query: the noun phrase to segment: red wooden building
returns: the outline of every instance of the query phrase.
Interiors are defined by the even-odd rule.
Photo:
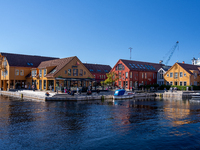
[[[140,85],[152,85],[157,83],[157,71],[164,65],[162,64],[153,63],[136,61],[120,59],[112,69],[111,71],[113,72],[113,71],[117,74],[119,78],[115,83],[116,86],[127,89],[132,89],[133,86],[136,90]]]
[[[107,79],[106,73],[109,73],[112,68],[108,65],[96,64],[83,63],[88,70],[93,74],[97,83],[97,85],[100,85],[100,82],[105,80],[106,79]]]

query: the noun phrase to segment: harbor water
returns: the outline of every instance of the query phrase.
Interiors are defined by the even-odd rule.
[[[98,149],[154,149],[200,149],[200,103],[191,102],[187,100],[157,99],[139,99],[108,101],[92,101],[72,102],[68,101],[64,102],[49,102],[25,100],[10,97],[0,96],[0,149],[5,150],[15,149],[19,150],[23,149],[27,150],[34,149],[34,150],[41,149],[43,150],[48,149],[64,150],[65,149],[85,149],[89,150]]]

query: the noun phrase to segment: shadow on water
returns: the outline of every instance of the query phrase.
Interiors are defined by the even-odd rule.
[[[82,101],[76,102],[69,101],[61,102],[44,102],[25,100],[0,96],[0,144],[2,149],[86,149],[132,149],[134,144],[134,149],[163,149],[176,148],[180,149],[186,147],[186,149],[195,148],[199,148],[200,138],[199,122],[200,112],[200,104],[191,103],[187,100],[157,99],[147,99],[113,100]]]

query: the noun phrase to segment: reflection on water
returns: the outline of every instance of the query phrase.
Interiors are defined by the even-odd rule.
[[[182,149],[199,149],[200,137],[200,126],[199,122],[200,110],[200,103],[191,103],[187,100],[171,100],[149,99],[141,99],[117,101],[92,101],[70,102],[46,102],[15,99],[1,96],[0,99],[0,141],[1,149],[116,149],[146,149],[169,149],[173,148]]]

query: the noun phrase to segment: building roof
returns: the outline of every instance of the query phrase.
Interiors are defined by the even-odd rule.
[[[161,68],[163,67],[161,66],[165,66],[163,64],[155,63],[146,62],[138,61],[129,60],[119,59],[131,70],[135,70],[139,71],[137,70],[144,71],[151,71],[156,72]]]
[[[83,63],[84,66],[92,73],[109,73],[112,68],[108,65],[97,64],[93,64]]]
[[[178,64],[185,70],[189,73],[192,74],[194,74],[189,70],[195,70],[200,71],[200,66],[196,65],[189,64],[181,63],[176,63]]]
[[[37,68],[39,64],[43,61],[51,60],[55,59],[59,59],[58,58],[52,57],[34,56],[36,55],[25,55],[19,54],[7,53],[1,52],[0,54],[5,57],[6,57],[7,60],[10,66],[22,67],[26,67]]]
[[[55,67],[51,72],[46,75],[46,77],[52,77],[57,73],[65,66],[74,58],[77,56],[73,56],[75,57],[70,57],[61,59],[57,59],[48,61],[45,61],[41,62],[39,66],[37,67],[40,69],[50,67]]]

